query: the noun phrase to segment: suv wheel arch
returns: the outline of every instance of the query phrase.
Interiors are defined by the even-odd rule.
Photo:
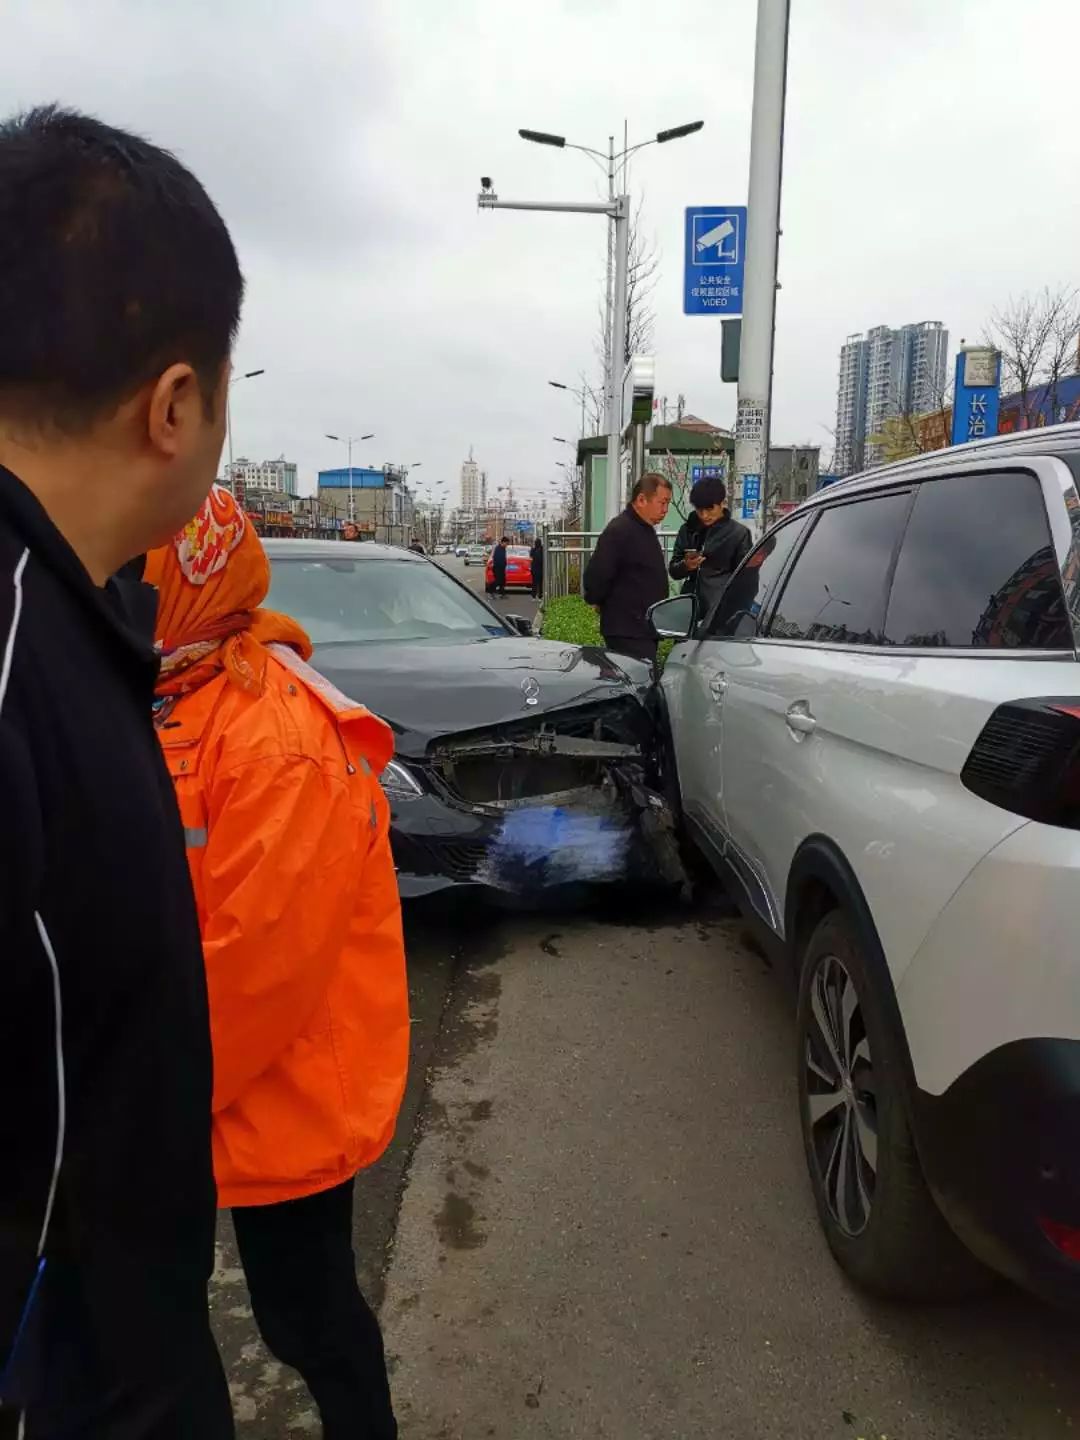
[[[835,908],[843,910],[855,928],[879,998],[902,1058],[904,1099],[910,1122],[914,1125],[918,1108],[914,1103],[916,1080],[895,988],[873,917],[858,879],[839,847],[825,836],[815,835],[804,840],[793,860],[788,879],[785,902],[785,934],[791,974],[796,989],[799,983],[802,959],[811,936],[828,911]]]

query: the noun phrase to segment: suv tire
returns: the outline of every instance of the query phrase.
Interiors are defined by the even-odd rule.
[[[956,1298],[984,1291],[993,1279],[956,1238],[936,1206],[923,1177],[905,1107],[903,1053],[862,952],[855,928],[843,910],[832,910],[817,925],[801,959],[797,1018],[800,1115],[807,1163],[821,1223],[834,1257],[855,1284],[882,1297],[924,1301]]]

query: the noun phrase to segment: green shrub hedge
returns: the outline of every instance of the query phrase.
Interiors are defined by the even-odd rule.
[[[542,628],[542,637],[564,643],[583,645],[604,646],[599,626],[599,618],[595,611],[578,596],[573,595],[545,603]],[[666,640],[661,643],[659,650],[659,663],[662,667],[673,645],[674,641]]]

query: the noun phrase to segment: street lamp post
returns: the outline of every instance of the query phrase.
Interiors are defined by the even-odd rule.
[[[489,189],[485,188],[477,198],[480,209],[508,209],[538,212],[594,214],[604,215],[615,221],[616,261],[615,298],[616,306],[613,316],[617,314],[620,294],[624,311],[628,262],[629,196],[619,195],[610,203],[511,201],[502,201]],[[608,469],[609,480],[606,489],[606,518],[614,518],[620,509],[617,481],[621,435],[621,392],[610,386],[607,399]],[[624,326],[614,325],[614,318],[608,337],[613,355],[621,357],[624,340]]]
[[[529,142],[561,149],[573,149],[585,154],[607,172],[609,215],[615,222],[613,235],[609,226],[605,304],[605,392],[608,435],[608,482],[605,508],[608,519],[615,517],[620,508],[617,486],[621,437],[622,381],[626,363],[626,296],[628,277],[629,198],[625,194],[616,197],[616,167],[621,166],[620,181],[625,192],[627,164],[632,155],[654,144],[662,144],[694,134],[703,129],[705,121],[696,121],[658,132],[650,139],[633,145],[625,144],[621,152],[615,153],[613,137],[609,137],[608,152],[568,142],[564,136],[521,128],[518,135]],[[617,203],[624,205],[621,237]],[[613,425],[618,427],[614,444],[611,438]]]
[[[254,378],[265,374],[265,368],[259,368],[231,378],[228,386],[226,399],[227,417],[227,428],[230,482],[232,478],[233,454],[233,446],[231,426],[231,409],[230,396],[232,386],[243,380]]]
[[[348,456],[349,496],[348,517],[350,521],[355,523],[355,501],[353,477],[352,449],[354,444],[374,438],[374,432],[355,437],[343,437],[324,431],[326,437],[338,443],[343,443],[347,445]]]

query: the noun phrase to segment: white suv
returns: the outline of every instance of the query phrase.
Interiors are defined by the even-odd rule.
[[[829,487],[776,526],[749,555],[711,616],[691,617],[689,596],[666,601],[652,611],[658,634],[679,639],[665,667],[659,698],[667,719],[667,778],[690,838],[724,877],[766,941],[785,956],[798,988],[798,1088],[806,1157],[821,1220],[834,1255],[855,1280],[881,1293],[920,1298],[962,1290],[981,1274],[970,1254],[1046,1296],[1080,1303],[1080,426],[1070,424],[937,452]]]

